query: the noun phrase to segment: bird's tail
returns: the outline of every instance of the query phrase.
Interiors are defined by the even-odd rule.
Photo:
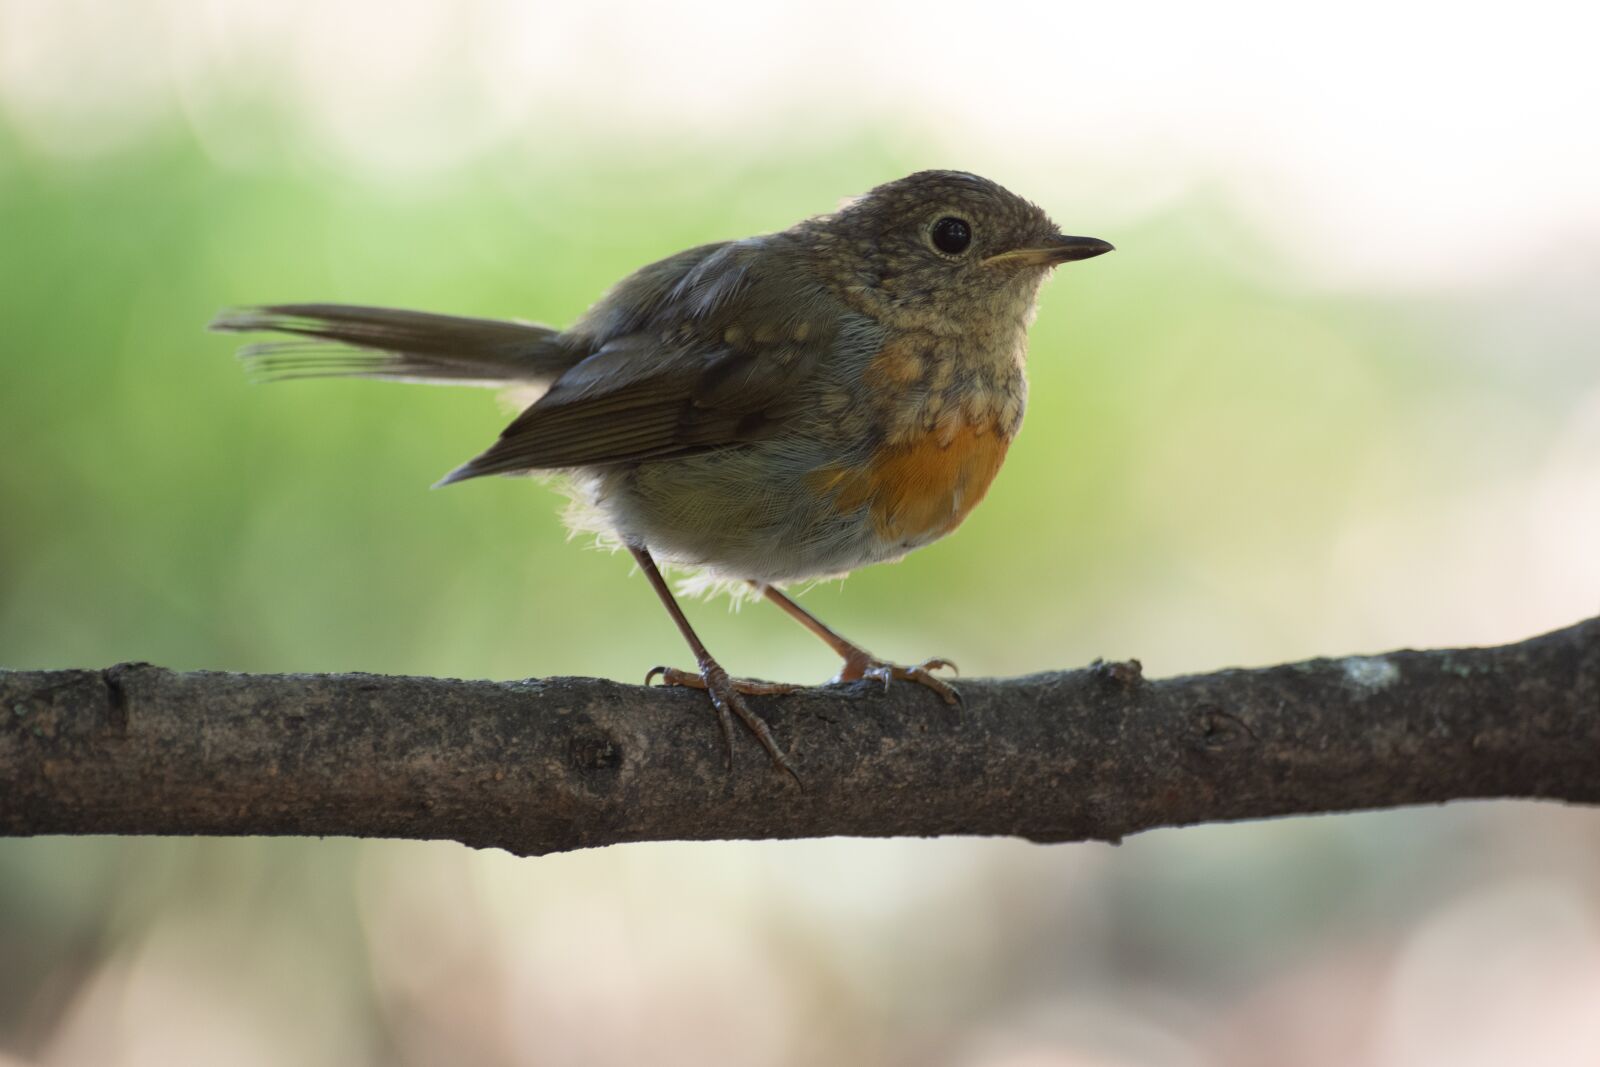
[[[253,344],[243,349],[239,355],[262,380],[328,377],[361,377],[465,384],[550,383],[582,356],[561,342],[561,331],[529,323],[442,315],[413,311],[338,304],[288,304],[226,310],[211,323],[211,329],[238,332],[273,332],[292,335],[297,339]]]

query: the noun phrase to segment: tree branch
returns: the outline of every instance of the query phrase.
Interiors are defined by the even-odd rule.
[[[1008,680],[967,680],[963,710],[950,709],[919,686],[836,685],[753,702],[788,749],[806,785],[799,790],[741,733],[736,770],[726,771],[717,726],[702,694],[575,678],[497,682],[355,675],[183,674],[141,664],[86,670],[0,672],[0,834],[66,833],[335,835],[443,839],[531,854],[638,840],[962,834],[1011,834],[1039,841],[1106,839],[1161,826],[1495,797],[1600,802],[1600,617],[1528,641],[1498,648],[1394,653],[1146,681],[1132,661]]]

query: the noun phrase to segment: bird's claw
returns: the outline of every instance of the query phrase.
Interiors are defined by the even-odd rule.
[[[726,765],[731,770],[733,766],[733,741],[732,718],[736,715],[763,747],[775,766],[786,772],[803,788],[800,777],[777,742],[766,722],[750,708],[743,698],[748,695],[779,695],[796,691],[801,686],[748,679],[734,679],[715,661],[707,660],[697,672],[657,665],[646,674],[645,684],[649,685],[653,679],[660,676],[663,686],[679,686],[703,690],[707,693],[717,716],[724,743]]]
[[[648,686],[659,676],[663,686],[677,686],[705,690],[709,687],[703,674],[666,666],[658,665],[650,670],[645,677],[644,684]],[[763,680],[746,678],[728,678],[730,684],[739,695],[761,696],[784,695],[798,691],[804,687],[796,684],[768,682]]]
[[[940,658],[933,658],[913,666],[902,666],[874,659],[867,659],[847,663],[835,680],[841,683],[865,679],[881,681],[886,692],[894,679],[914,682],[934,692],[949,706],[959,706],[962,701],[959,691],[946,681],[936,676],[931,672],[947,668],[959,674],[959,668],[951,661]]]

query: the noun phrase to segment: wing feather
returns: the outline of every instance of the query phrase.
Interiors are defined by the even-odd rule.
[[[811,274],[803,258],[780,244],[781,235],[691,250],[644,269],[618,285],[570,332],[593,346],[593,353],[562,375],[541,399],[517,416],[491,448],[446,477],[445,483],[491,474],[644,461],[750,441],[780,430],[794,410],[794,396],[834,343],[844,310]]]

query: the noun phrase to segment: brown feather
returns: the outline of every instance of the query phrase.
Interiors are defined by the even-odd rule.
[[[313,377],[368,377],[495,385],[510,382],[549,383],[583,357],[587,350],[570,346],[559,331],[535,324],[353,305],[325,304],[287,304],[225,311],[210,324],[213,330],[245,332],[268,331],[297,336],[300,340],[250,345],[239,354],[261,378],[277,380]]]
[[[791,415],[794,389],[810,375],[834,341],[840,310],[797,270],[763,276],[754,265],[772,260],[761,255],[765,238],[695,249],[647,268],[619,284],[572,332],[581,337],[586,328],[603,331],[594,353],[559,378],[547,394],[518,416],[490,449],[445,477],[444,484],[489,474],[584,466],[602,466],[697,452],[769,436]],[[617,301],[631,302],[628,308],[610,306]]]

